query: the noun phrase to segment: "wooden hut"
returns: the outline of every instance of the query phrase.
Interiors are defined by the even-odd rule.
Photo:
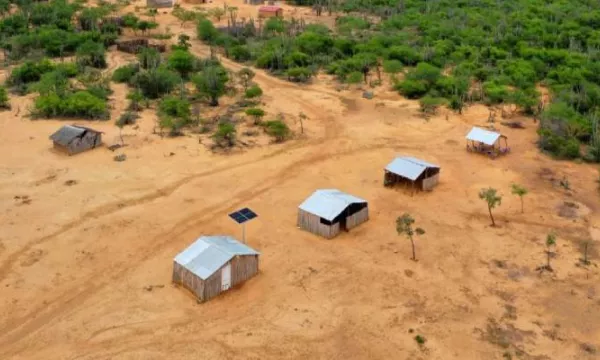
[[[194,294],[199,302],[204,302],[258,274],[259,258],[260,253],[229,236],[202,236],[186,249],[174,258],[172,279],[173,283],[183,286]]]
[[[174,0],[146,0],[146,6],[149,8],[166,8],[173,7],[174,5]]]
[[[283,8],[282,8],[278,6],[268,5],[270,6],[261,6],[258,10],[258,17],[261,18],[279,17],[283,17]]]
[[[54,148],[67,153],[71,155],[95,148],[102,144],[101,136],[102,132],[85,127],[76,125],[65,125],[49,137],[54,143]]]
[[[476,152],[486,154],[492,158],[494,158],[500,155],[508,153],[510,149],[508,145],[506,136],[496,132],[483,129],[477,127],[473,127],[466,137],[467,141],[467,151],[472,152]]]
[[[398,183],[403,183],[414,189],[416,189],[428,191],[433,189],[438,184],[439,180],[440,167],[416,158],[407,156],[396,157],[390,164],[389,162],[384,171],[384,186],[392,186]]]
[[[329,239],[333,238],[342,231],[347,231],[368,220],[368,205],[366,200],[347,194],[336,189],[322,189],[316,191],[299,206],[297,223],[300,228]]]

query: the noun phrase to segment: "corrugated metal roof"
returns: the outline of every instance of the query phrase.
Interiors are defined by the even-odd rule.
[[[57,143],[61,145],[66,146],[74,139],[83,135],[86,131],[86,129],[75,126],[70,125],[66,125],[60,128],[60,129],[50,136],[50,139]]]
[[[411,180],[415,180],[428,168],[439,168],[439,166],[414,158],[415,157],[402,156],[394,159],[391,163],[386,166],[386,170]]]
[[[318,216],[329,221],[331,221],[345,210],[349,205],[356,203],[365,203],[368,201],[343,192],[336,189],[322,189],[316,191],[299,206],[299,208],[307,212]]]
[[[244,255],[259,255],[259,253],[253,249],[229,236],[202,236],[191,245],[175,257],[173,260],[205,281],[209,277],[235,256]]]
[[[473,127],[466,137],[468,140],[477,141],[483,143],[487,145],[493,145],[498,139],[501,135],[499,133],[483,129],[477,127]]]

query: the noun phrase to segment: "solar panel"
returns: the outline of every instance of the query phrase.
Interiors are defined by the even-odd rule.
[[[241,224],[247,221],[257,217],[258,215],[248,208],[245,208],[238,211],[229,214],[229,218],[230,217],[239,224]]]

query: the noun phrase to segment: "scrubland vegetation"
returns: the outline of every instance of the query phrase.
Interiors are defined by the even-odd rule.
[[[207,18],[198,22],[198,35],[201,40],[223,48],[227,57],[240,62],[248,62],[292,81],[305,82],[322,70],[337,77],[342,82],[380,84],[382,73],[388,73],[395,89],[407,98],[420,99],[426,111],[444,104],[459,112],[470,103],[478,102],[501,107],[508,112],[520,112],[540,119],[539,144],[542,149],[562,158],[582,157],[590,161],[600,161],[600,140],[597,134],[598,107],[600,103],[599,53],[600,45],[600,4],[592,1],[579,2],[530,0],[488,1],[484,0],[390,1],[371,1],[357,0],[340,2],[313,0],[298,0],[295,4],[311,6],[318,15],[325,10],[343,12],[336,20],[336,28],[331,30],[322,25],[307,25],[300,19],[285,20],[272,18],[262,24],[251,21],[236,21],[224,31],[218,31]],[[540,87],[547,88],[551,95],[551,102],[542,104]]]

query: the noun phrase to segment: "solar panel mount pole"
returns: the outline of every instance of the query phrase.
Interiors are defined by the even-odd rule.
[[[242,225],[242,237],[243,243],[246,243],[245,234],[245,221]]]

